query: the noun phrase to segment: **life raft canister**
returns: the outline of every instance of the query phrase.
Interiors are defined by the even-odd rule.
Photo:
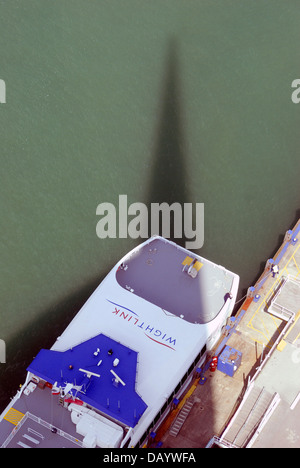
[[[213,372],[216,370],[218,362],[218,358],[219,357],[215,356],[212,359],[212,360],[210,364],[210,371]]]

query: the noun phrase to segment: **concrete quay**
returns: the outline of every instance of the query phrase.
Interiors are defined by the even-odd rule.
[[[188,391],[158,431],[156,438],[164,448],[249,447],[300,447],[300,218],[293,229],[287,232],[283,243],[273,259],[268,259],[263,273],[254,286],[249,287],[247,296],[233,318],[229,323],[211,355],[219,356],[218,369],[212,373],[206,365],[206,372],[196,376]],[[232,350],[232,355],[236,359],[237,351],[243,355],[240,364],[231,376],[220,370],[225,346]],[[174,432],[175,421],[180,419],[180,413],[188,406],[184,419]]]

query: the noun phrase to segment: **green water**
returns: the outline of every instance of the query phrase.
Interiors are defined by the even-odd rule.
[[[254,282],[264,262],[274,253],[285,231],[291,227],[299,216],[299,137],[300,107],[291,102],[291,82],[299,76],[299,37],[300,5],[298,0],[241,1],[235,0],[148,0],[107,1],[101,0],[48,0],[6,1],[0,0],[0,78],[6,82],[6,104],[0,104],[1,160],[0,190],[1,226],[0,337],[6,341],[8,362],[0,368],[0,410],[24,378],[26,367],[40,348],[51,345],[99,282],[120,257],[137,244],[131,239],[99,239],[96,235],[96,208],[102,201],[117,204],[119,194],[127,194],[129,202],[179,201],[205,204],[205,242],[200,254],[241,275],[240,297],[248,286]]]

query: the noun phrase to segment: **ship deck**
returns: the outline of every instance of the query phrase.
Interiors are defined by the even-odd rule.
[[[0,441],[0,445],[9,448],[79,448],[82,446],[82,437],[76,433],[76,427],[72,422],[68,410],[60,405],[58,395],[52,395],[50,390],[47,386],[43,389],[37,388],[27,395],[23,393],[19,399],[14,402],[13,406],[9,409],[1,422]]]
[[[186,250],[166,242],[161,238],[155,238],[151,242],[140,248],[126,260],[126,265],[118,270],[116,276],[118,283],[124,288],[165,310],[189,322],[202,324],[207,323],[214,319],[225,304],[233,285],[234,274],[224,268],[198,256],[188,255]]]

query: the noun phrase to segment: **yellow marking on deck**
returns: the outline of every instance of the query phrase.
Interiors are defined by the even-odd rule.
[[[300,339],[300,331],[299,333],[293,342],[294,343]]]
[[[265,345],[270,342],[270,335],[268,332],[268,330],[265,325],[263,321],[263,320],[260,319],[260,323],[262,324],[262,329],[264,329],[264,331],[258,328],[255,328],[251,322],[252,321],[249,322],[247,326],[262,337],[260,341],[257,337],[254,337],[250,336],[251,339],[258,343],[262,345]],[[271,347],[269,344],[268,347]],[[259,312],[259,310],[256,311]]]
[[[198,271],[202,268],[203,264],[201,262],[197,261],[196,262],[194,265],[194,268]]]
[[[193,259],[191,257],[187,256],[182,263],[182,265],[190,265],[192,263]]]
[[[182,263],[182,265],[192,265],[190,264],[194,261],[191,257],[187,256],[186,257]],[[203,264],[197,260],[194,264],[193,267],[198,271],[202,268]]]
[[[285,339],[281,340],[277,346],[277,350],[281,352],[285,347],[287,343],[283,340]]]
[[[300,270],[296,260],[293,254],[293,257],[292,257],[294,261],[296,267],[298,271],[297,277],[299,273],[300,275]]]
[[[16,425],[23,419],[24,415],[25,414],[13,408],[10,408],[9,410],[4,417],[4,419],[13,424]]]

